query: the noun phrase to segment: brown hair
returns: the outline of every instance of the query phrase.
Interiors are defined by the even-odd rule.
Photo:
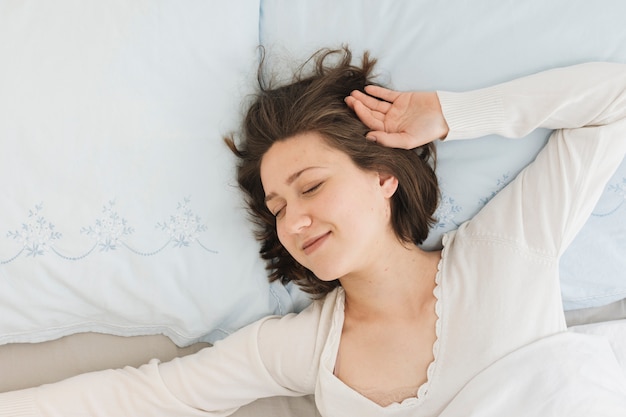
[[[401,241],[419,244],[424,241],[434,220],[433,215],[438,203],[439,195],[437,180],[434,170],[435,148],[432,143],[413,150],[389,148],[365,139],[368,129],[345,104],[344,99],[353,90],[364,91],[365,86],[372,83],[375,61],[365,52],[360,66],[353,65],[351,51],[346,47],[339,50],[320,50],[297,70],[291,83],[276,88],[264,81],[264,63],[259,68],[259,91],[247,112],[243,125],[240,145],[236,145],[233,138],[225,138],[226,143],[239,158],[238,171],[238,183],[245,193],[249,211],[257,225],[256,236],[261,243],[260,255],[267,263],[271,281],[279,280],[284,283],[292,281],[305,291],[319,299],[341,284],[336,280],[327,282],[319,279],[310,271],[295,261],[279,241],[274,217],[265,205],[265,196],[260,176],[260,165],[263,156],[274,143],[307,132],[316,132],[322,135],[329,145],[346,153],[360,169],[389,173],[397,177],[399,185],[391,201],[391,219],[393,230]],[[306,71],[310,63],[315,68]]]

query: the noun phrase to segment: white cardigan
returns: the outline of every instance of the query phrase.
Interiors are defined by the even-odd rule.
[[[241,406],[263,396],[316,394],[316,403],[322,416],[439,416],[462,388],[482,371],[513,352],[565,330],[558,276],[558,259],[589,216],[607,182],[626,154],[626,64],[592,63],[548,71],[489,88],[464,93],[438,92],[450,131],[446,141],[494,134],[520,138],[539,126],[556,130],[538,157],[472,219],[444,237],[444,249],[437,276],[438,340],[434,346],[435,360],[428,369],[428,378],[415,397],[383,408],[357,393],[332,375],[343,324],[344,291],[340,288],[299,314],[262,319],[197,354],[164,363],[154,361],[137,369],[129,368],[86,374],[55,384],[0,395],[0,416],[227,416]]]

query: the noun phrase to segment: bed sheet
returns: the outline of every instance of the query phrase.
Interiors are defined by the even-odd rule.
[[[59,380],[83,372],[127,365],[136,366],[147,362],[149,358],[153,357],[165,360],[192,353],[207,346],[199,344],[186,349],[177,349],[167,337],[146,336],[130,338],[91,334],[89,335],[74,335],[60,340],[28,346],[0,346],[0,368],[9,370],[0,381],[0,392],[29,387]],[[620,368],[626,378],[626,319],[574,326],[569,329],[570,333],[587,335],[601,341],[607,341],[610,348],[604,351],[613,365],[613,371]],[[277,417],[297,416],[320,416],[315,406],[313,395],[304,397],[276,397],[256,401],[244,407],[234,414],[235,417],[270,415]],[[541,359],[535,358],[534,371],[542,368],[545,358]],[[551,376],[556,379],[556,385],[562,385],[563,375]],[[472,415],[470,408],[462,404],[464,415]],[[528,368],[527,362],[519,362],[520,366],[525,363],[524,369]],[[484,408],[476,407],[477,412],[483,412]],[[509,388],[506,395],[513,395]],[[559,349],[551,353],[559,355]],[[509,409],[507,413],[520,411]],[[11,367],[6,366],[10,361]]]
[[[507,355],[492,364],[469,381],[448,405],[440,417],[464,415],[469,416],[545,416],[552,415],[621,417],[626,411],[626,363],[622,361],[621,366],[616,357],[614,349],[620,350],[624,348],[624,333],[626,322],[605,323],[607,329],[599,330],[597,335],[592,335],[587,332],[566,332],[544,338]]]

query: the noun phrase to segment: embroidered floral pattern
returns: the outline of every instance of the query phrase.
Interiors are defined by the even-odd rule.
[[[62,237],[61,233],[54,230],[55,226],[51,222],[47,221],[41,213],[44,204],[35,205],[35,210],[29,210],[28,221],[22,225],[21,230],[11,231],[7,232],[7,237],[12,238],[20,243],[23,248],[21,252],[26,251],[26,256],[30,256],[34,257],[43,255],[51,249],[54,241]]]
[[[176,214],[172,215],[169,220],[162,223],[158,223],[156,227],[160,228],[168,234],[175,247],[184,247],[189,246],[192,242],[197,241],[200,233],[207,230],[207,226],[202,223],[200,217],[193,213],[189,207],[190,199],[185,198],[183,203],[178,203]]]
[[[626,200],[626,177],[624,177],[621,182],[618,182],[614,184],[609,185],[607,189],[609,192],[613,192],[617,194],[622,197],[623,200]]]
[[[54,245],[64,236],[55,229],[55,225],[42,215],[43,204],[36,205],[34,209],[29,211],[27,222],[23,223],[21,228],[16,230],[7,232],[6,237],[12,239],[21,245],[20,250],[10,258],[5,259],[0,256],[0,264],[10,263],[24,254],[31,257],[43,256],[48,253],[53,253],[66,260],[77,261],[88,256],[97,248],[102,252],[109,252],[117,250],[123,247],[138,255],[145,256],[152,256],[162,251],[173,242],[173,247],[177,248],[188,247],[195,243],[204,250],[211,253],[218,253],[199,242],[200,235],[208,229],[199,216],[191,210],[191,198],[185,198],[183,202],[178,204],[175,214],[171,215],[169,221],[157,223],[156,228],[166,231],[167,239],[158,249],[149,251],[142,251],[132,247],[126,240],[136,231],[121,214],[115,209],[115,201],[109,201],[102,209],[103,216],[96,219],[92,225],[80,228],[80,232],[94,239],[94,245],[84,252],[76,256],[69,256],[58,251]]]
[[[442,189],[440,203],[436,210],[434,216],[436,220],[437,218],[437,223],[433,225],[433,229],[437,229],[446,228],[448,224],[452,224],[458,227],[458,224],[454,220],[455,216],[462,211],[462,207],[456,203],[455,199],[446,193]]]
[[[100,248],[101,251],[108,251],[117,249],[120,243],[120,239],[133,233],[134,229],[127,224],[127,220],[121,217],[114,209],[115,201],[110,201],[103,209],[104,217],[96,220],[94,225],[86,228],[82,227],[81,232],[96,239],[96,243]]]
[[[606,189],[606,193],[612,193],[617,196],[617,199],[619,202],[615,207],[607,212],[598,213],[594,211],[593,216],[600,217],[604,217],[610,215],[614,213],[622,207],[626,201],[626,177],[623,177],[622,180],[608,185]]]
[[[482,206],[486,205],[489,201],[509,183],[511,179],[510,173],[504,173],[501,177],[497,179],[496,183],[489,195],[479,200],[479,204]]]

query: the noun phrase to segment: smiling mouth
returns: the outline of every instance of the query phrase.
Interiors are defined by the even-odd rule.
[[[324,243],[326,239],[330,234],[330,232],[328,232],[324,234],[309,240],[305,242],[302,248],[303,252],[308,255],[315,251],[318,248]]]

